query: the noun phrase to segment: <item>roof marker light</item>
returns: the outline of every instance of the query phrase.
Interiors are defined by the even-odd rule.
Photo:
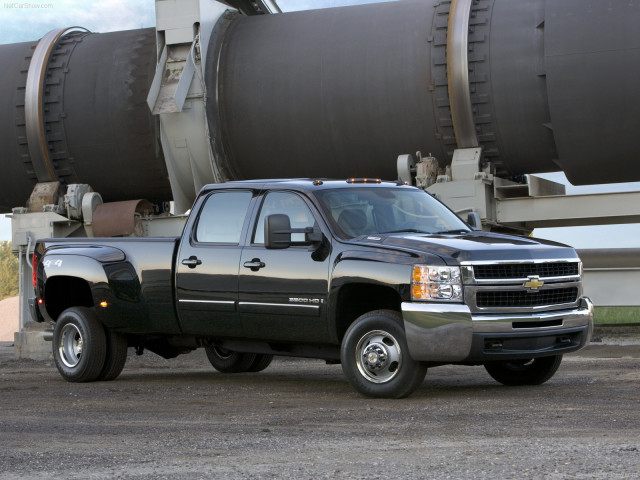
[[[372,183],[379,184],[381,183],[381,179],[377,178],[349,178],[346,182],[351,184],[360,183]]]

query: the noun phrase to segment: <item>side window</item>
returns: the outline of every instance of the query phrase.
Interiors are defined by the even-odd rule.
[[[252,196],[251,192],[224,191],[214,193],[210,195],[200,213],[197,224],[195,235],[196,242],[214,243],[239,244],[242,228]]]
[[[264,227],[265,219],[268,215],[275,214],[285,214],[289,216],[292,228],[298,228],[313,227],[315,220],[313,215],[308,207],[301,197],[295,194],[287,192],[272,192],[267,195],[263,203],[254,234],[253,244],[264,244]],[[302,242],[306,239],[304,233],[295,233],[291,235],[292,242]]]

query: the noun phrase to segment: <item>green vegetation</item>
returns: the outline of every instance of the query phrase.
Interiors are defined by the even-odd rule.
[[[17,258],[11,251],[11,243],[3,240],[0,244],[0,300],[5,298],[14,296],[18,294],[19,284],[18,276],[19,268],[19,263]]]
[[[640,307],[595,307],[595,324],[611,324],[634,323],[640,323]]]

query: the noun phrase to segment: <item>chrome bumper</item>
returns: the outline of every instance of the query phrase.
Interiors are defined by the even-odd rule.
[[[450,363],[482,359],[483,358],[531,356],[543,354],[564,353],[577,350],[589,342],[593,331],[594,311],[592,302],[584,296],[578,309],[543,313],[492,315],[473,315],[466,305],[454,304],[440,304],[402,303],[402,313],[410,356],[415,360]],[[491,351],[483,353],[480,344],[486,338],[518,339],[518,350]],[[566,333],[577,333],[574,343],[548,345],[539,340],[562,335]]]

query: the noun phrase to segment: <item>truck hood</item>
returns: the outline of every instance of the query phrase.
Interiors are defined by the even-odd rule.
[[[453,265],[469,261],[479,262],[490,261],[516,261],[560,259],[578,259],[576,252],[573,248],[559,243],[539,239],[473,231],[462,234],[441,234],[437,235],[423,234],[404,234],[384,235],[364,237],[364,243],[373,243],[415,252],[433,254],[440,256],[446,264]]]

